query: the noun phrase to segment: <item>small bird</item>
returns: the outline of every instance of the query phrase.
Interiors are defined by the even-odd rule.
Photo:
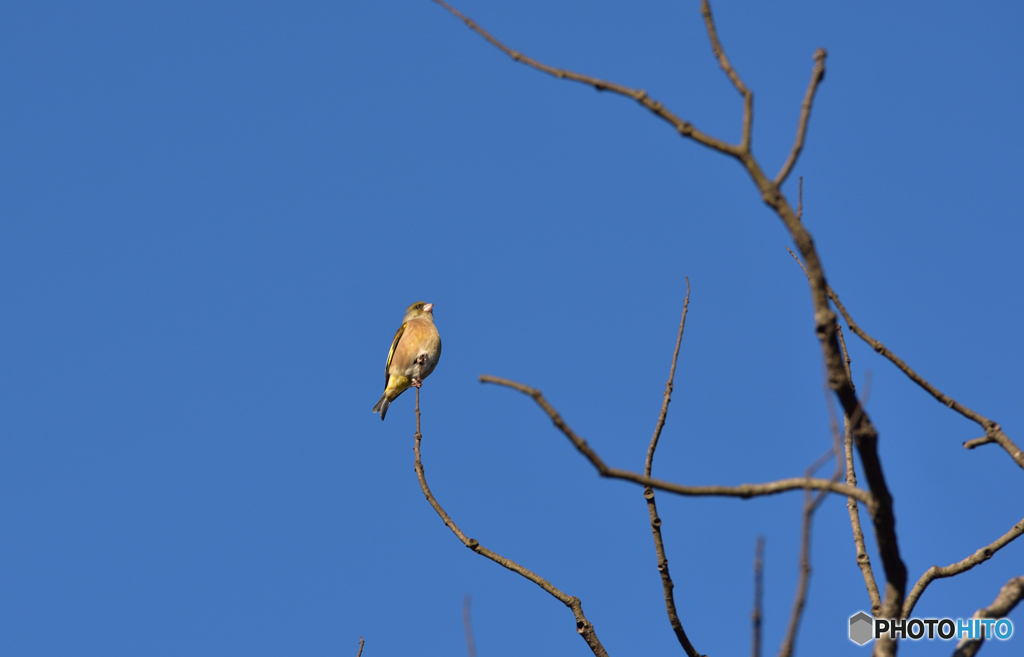
[[[395,334],[388,357],[385,370],[385,391],[373,409],[384,420],[389,405],[410,386],[419,388],[424,380],[434,369],[439,359],[441,351],[441,342],[435,325],[432,311],[434,304],[420,301],[408,306],[402,325]]]

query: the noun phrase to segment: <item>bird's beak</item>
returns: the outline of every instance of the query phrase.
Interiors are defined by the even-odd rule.
[[[425,312],[432,313],[432,311],[434,304],[432,303],[428,303],[423,306],[423,311]]]

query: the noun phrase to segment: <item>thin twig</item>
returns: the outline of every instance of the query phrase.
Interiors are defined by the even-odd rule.
[[[513,381],[489,375],[481,375],[479,380],[484,383],[491,383],[515,389],[531,397],[548,415],[556,426],[591,463],[602,477],[626,480],[645,486],[686,496],[717,496],[746,498],[776,494],[788,491],[806,489],[831,491],[846,496],[852,496],[870,505],[874,503],[872,494],[862,489],[842,483],[821,479],[802,477],[794,477],[761,484],[741,484],[737,486],[688,486],[649,477],[631,471],[608,467],[591,447],[567,425],[555,409],[549,404],[540,391]]]
[[[763,595],[763,563],[765,540],[764,535],[759,535],[756,541],[754,567],[754,599],[751,617],[752,625],[752,646],[751,653],[752,657],[761,657],[761,638]]]
[[[1024,597],[1024,576],[1010,579],[1002,588],[992,604],[975,612],[972,618],[981,618],[996,619],[1003,618],[1009,614]],[[974,639],[964,638],[958,644],[952,657],[973,657],[980,648],[983,642],[983,638]]]
[[[844,361],[844,363],[847,375],[851,382],[851,386],[854,386],[851,368],[851,359],[848,353],[843,332],[840,323],[836,321],[836,329],[838,338]]]
[[[815,495],[806,490],[802,514],[801,547],[799,562],[799,576],[786,635],[780,648],[779,657],[792,657],[797,634],[805,605],[811,572],[810,547],[813,516],[824,500],[826,493],[821,490]],[[830,480],[837,481],[843,474],[844,464],[839,458],[842,441],[834,418],[831,423],[834,443],[832,448],[807,469],[806,476],[810,477],[829,460],[835,458],[836,468]],[[826,396],[827,401],[831,404],[831,396]],[[835,410],[830,408],[833,419]]]
[[[667,616],[678,641],[688,657],[699,657],[700,653],[694,648],[684,629],[676,608],[673,591],[674,584],[671,578],[661,530],[662,521],[658,515],[654,491],[650,486],[645,486],[643,494],[647,504],[657,559],[657,567],[663,588]],[[687,290],[676,342],[671,364],[669,377],[666,384],[661,407],[656,425],[647,453],[644,472],[646,477],[650,477],[653,465],[654,454],[665,423],[673,389],[675,372],[686,320],[690,292],[689,281],[687,277]]]
[[[462,615],[467,646],[467,651],[468,657],[476,657],[476,651],[470,612],[471,596],[467,593],[464,597]]]
[[[795,141],[789,156],[774,180],[775,186],[781,186],[791,172],[803,148],[813,102],[818,85],[824,77],[825,69],[826,49],[818,48],[813,55],[815,63],[811,75],[811,79],[803,101],[801,105],[801,111]]]
[[[993,442],[988,436],[982,436],[977,438],[968,440],[963,443],[963,447],[970,450],[983,445]]]
[[[922,575],[913,587],[904,604],[902,618],[909,618],[920,596],[933,580],[953,576],[971,569],[989,559],[998,551],[1024,533],[1024,518],[1003,535],[988,545],[976,551],[971,555],[960,561],[944,567],[932,566]]]
[[[484,547],[475,539],[468,538],[436,500],[429,488],[421,460],[420,447],[422,436],[421,432],[419,394],[421,390],[417,387],[415,414],[416,418],[416,432],[414,438],[415,469],[421,489],[427,500],[445,524],[466,547],[533,582],[571,609],[575,617],[577,631],[586,642],[594,654],[599,657],[607,657],[607,653],[598,638],[592,623],[585,617],[580,600],[563,592],[549,582],[532,571]]]
[[[856,561],[862,573],[871,604],[872,615],[876,617],[880,616],[882,609],[881,599],[867,551],[859,514],[859,507],[855,498],[849,496],[847,504],[856,551]],[[844,449],[846,469],[846,483],[852,486],[857,485],[853,455],[853,441],[851,424],[848,417],[844,415]]]
[[[806,277],[810,280],[810,276],[803,264],[800,260],[798,256],[787,246],[786,249],[801,268]],[[798,212],[798,217],[801,216],[802,212]]]
[[[688,276],[686,279],[687,292],[684,300],[684,304],[675,347],[671,363],[670,372],[666,385],[661,408],[653,435],[648,448],[645,464],[645,476],[651,476],[654,455],[666,420],[669,405],[674,386],[674,378],[688,311],[688,306],[690,294],[690,286]]]
[[[669,110],[660,102],[649,97],[643,89],[634,89],[618,84],[568,70],[553,67],[536,60],[510,48],[482,28],[474,21],[442,0],[432,0],[463,22],[471,29],[491,44],[514,60],[546,74],[592,86],[599,91],[609,91],[632,99],[674,127],[681,136],[692,139],[698,143],[728,155],[738,157],[742,151],[740,146],[732,145],[702,132]]]
[[[365,643],[362,637],[360,637],[359,650],[358,648],[357,656],[355,657],[361,657],[361,656],[363,649]]]
[[[745,84],[732,66],[719,40],[708,0],[701,0],[701,12],[712,48],[713,53],[721,68],[744,99],[744,112],[742,122],[742,135],[740,149],[743,153],[749,153],[751,145],[751,135],[753,112],[753,94]]]

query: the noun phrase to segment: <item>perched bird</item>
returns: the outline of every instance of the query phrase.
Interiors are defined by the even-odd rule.
[[[434,304],[420,301],[408,306],[402,325],[395,334],[388,357],[385,370],[385,381],[386,385],[383,395],[374,407],[372,412],[379,413],[383,422],[390,403],[411,386],[419,388],[424,380],[434,369],[439,359],[441,351],[441,343],[432,312]]]

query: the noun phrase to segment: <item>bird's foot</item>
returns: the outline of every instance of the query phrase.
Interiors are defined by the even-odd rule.
[[[416,388],[420,388],[422,384],[422,380],[417,378],[413,378],[411,382],[411,386]]]

